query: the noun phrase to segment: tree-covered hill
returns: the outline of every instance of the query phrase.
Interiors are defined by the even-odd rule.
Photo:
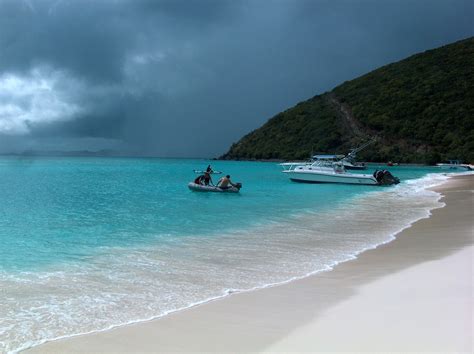
[[[412,56],[399,62],[387,65],[351,81],[346,82],[329,92],[314,97],[276,115],[261,127],[245,136],[238,142],[232,145],[229,151],[220,158],[227,159],[305,159],[313,152],[347,153],[349,149],[373,137],[378,137],[377,142],[359,154],[360,158],[367,161],[385,161],[389,160],[401,162],[432,163],[448,159],[460,159],[466,162],[474,162],[474,36],[455,43]]]

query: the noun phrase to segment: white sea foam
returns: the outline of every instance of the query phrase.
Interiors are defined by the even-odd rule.
[[[51,340],[108,329],[118,326],[152,319],[236,292],[252,290],[284,283],[319,272],[331,270],[337,264],[354,258],[363,251],[393,240],[396,234],[418,220],[429,216],[432,209],[443,207],[440,194],[427,189],[444,182],[448,177],[441,174],[431,174],[416,180],[410,180],[394,187],[381,189],[348,199],[334,208],[323,212],[310,212],[266,225],[210,237],[201,235],[165,240],[154,246],[130,248],[104,247],[100,255],[92,257],[85,263],[68,264],[66,269],[54,269],[38,272],[0,273],[2,288],[2,306],[0,310],[0,351],[14,352]]]

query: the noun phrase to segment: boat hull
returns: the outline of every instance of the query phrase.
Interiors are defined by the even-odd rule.
[[[283,171],[292,181],[302,183],[334,183],[347,184],[370,185],[377,185],[379,184],[375,178],[371,175],[366,175],[343,173],[335,173],[313,172],[285,171]]]
[[[230,188],[226,189],[222,189],[218,187],[214,186],[210,186],[202,185],[191,182],[188,184],[188,188],[193,191],[202,192],[206,192],[227,193],[239,193],[239,189],[232,186]]]
[[[439,164],[437,165],[440,169],[444,170],[455,171],[468,171],[473,170],[467,165],[459,165],[443,164]]]

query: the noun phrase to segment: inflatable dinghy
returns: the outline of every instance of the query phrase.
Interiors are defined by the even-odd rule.
[[[223,189],[222,189],[216,186],[212,186],[208,185],[209,186],[193,183],[195,182],[191,182],[188,184],[188,188],[193,191],[206,192],[230,193],[239,193],[240,189],[232,186],[229,187],[231,188]],[[241,186],[241,183],[236,185]]]

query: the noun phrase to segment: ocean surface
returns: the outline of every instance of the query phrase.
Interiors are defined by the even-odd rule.
[[[0,157],[0,352],[14,352],[46,341],[159,317],[168,313],[229,294],[274,285],[330,269],[336,264],[353,258],[363,251],[392,240],[395,234],[419,219],[429,216],[430,210],[443,206],[438,194],[425,188],[442,183],[447,177],[436,168],[414,167],[391,167],[390,171],[402,180],[401,184],[391,187],[358,186],[329,184],[315,185],[289,182],[276,163],[207,161],[203,160],[140,158],[19,158]],[[208,164],[231,175],[234,181],[244,183],[240,194],[197,193],[188,190],[187,183],[196,178],[193,169],[204,169]],[[370,166],[368,172],[372,173],[376,166]]]

